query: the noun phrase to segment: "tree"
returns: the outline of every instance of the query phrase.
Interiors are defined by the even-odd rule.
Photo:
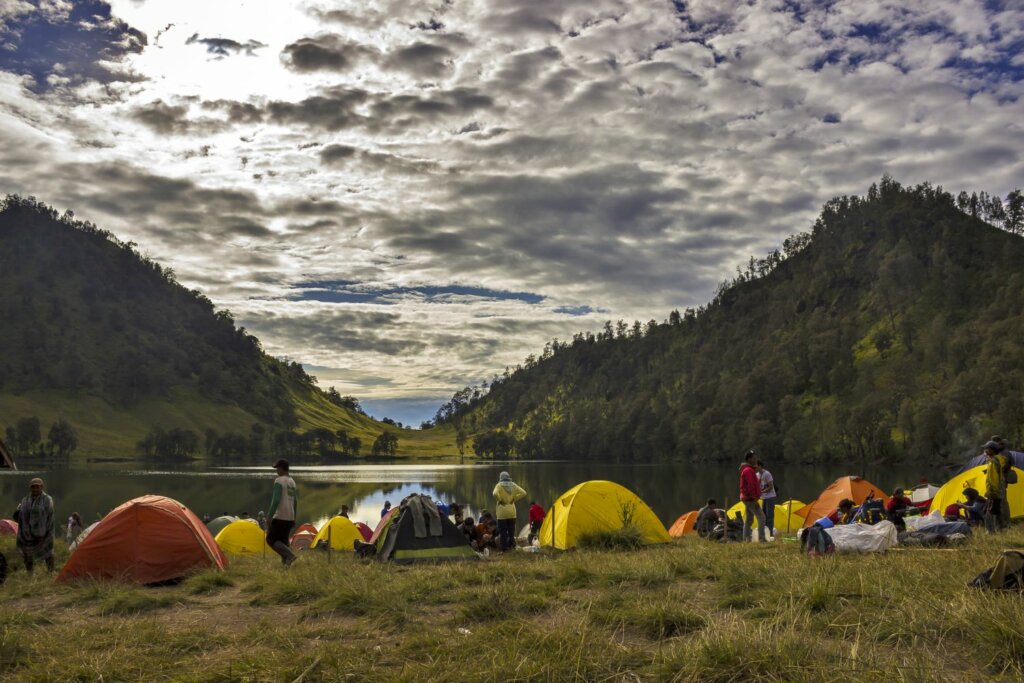
[[[350,437],[348,441],[348,449],[352,456],[358,457],[360,452],[362,444],[362,440],[357,437]]]
[[[62,458],[69,456],[77,448],[77,435],[71,424],[62,418],[60,418],[51,425],[48,434],[48,442],[50,449]]]
[[[26,454],[30,453],[35,446],[41,441],[41,429],[40,422],[38,417],[33,416],[22,418],[18,421],[16,426],[17,434],[17,440],[19,452]]]
[[[398,445],[398,438],[391,431],[384,431],[377,437],[372,446],[371,452],[375,456],[394,456]]]
[[[1015,235],[1024,232],[1024,195],[1019,189],[1015,189],[1007,195],[1006,200],[1004,228]]]

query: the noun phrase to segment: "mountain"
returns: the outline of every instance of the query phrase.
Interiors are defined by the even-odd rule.
[[[386,429],[398,436],[398,451],[428,455],[456,452],[451,430],[410,431],[374,421],[360,411],[356,400],[320,390],[299,363],[274,359],[263,352],[259,340],[237,326],[229,312],[216,310],[209,298],[176,282],[173,272],[140,255],[133,244],[122,242],[109,233],[29,198],[8,196],[0,205],[0,432],[17,449],[30,453],[47,441],[49,424],[71,426],[79,455],[130,455],[138,451],[189,456],[203,450],[222,458],[256,458],[271,453],[301,457],[352,453],[351,438],[360,439],[363,454]]]
[[[461,391],[438,412],[438,420],[472,440],[478,453],[586,459],[651,460],[655,459],[736,460],[749,447],[776,461],[942,459],[961,455],[997,432],[1019,445],[1024,435],[1024,346],[1019,342],[1024,323],[1024,239],[970,216],[970,204],[928,184],[906,189],[886,176],[863,197],[837,197],[826,204],[810,232],[787,238],[781,250],[751,262],[736,279],[723,284],[707,306],[671,315],[664,323],[607,324],[600,334],[578,334],[569,342],[555,342],[484,390]]]

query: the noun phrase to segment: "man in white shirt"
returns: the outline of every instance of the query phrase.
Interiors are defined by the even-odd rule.
[[[280,458],[274,465],[278,475],[274,482],[273,494],[269,514],[269,521],[266,539],[268,546],[281,556],[284,567],[290,566],[297,558],[289,546],[290,533],[295,523],[297,512],[298,499],[296,483],[289,475],[289,461]]]

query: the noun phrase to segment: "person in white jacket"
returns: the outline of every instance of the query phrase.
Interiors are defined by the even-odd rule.
[[[499,476],[499,481],[495,487],[493,493],[497,503],[496,516],[501,551],[507,551],[514,547],[516,528],[516,502],[526,497],[527,493],[524,489],[513,482],[508,472],[502,471]]]

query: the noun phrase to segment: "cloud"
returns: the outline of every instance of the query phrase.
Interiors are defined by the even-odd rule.
[[[258,49],[268,47],[264,43],[252,39],[241,42],[226,38],[200,38],[198,33],[194,33],[186,41],[186,45],[198,44],[205,46],[208,53],[220,58],[227,57],[233,54],[245,54],[252,57]]]
[[[378,50],[348,41],[337,35],[329,34],[315,37],[307,37],[287,45],[282,52],[282,59],[289,68],[298,72],[329,71],[340,72],[348,71],[361,61],[378,54]]]
[[[124,20],[72,22],[70,3],[32,4],[0,0],[0,42],[25,49],[0,51],[0,186],[53,202],[137,242],[259,333],[268,350],[326,368],[348,392],[375,399],[434,397],[520,361],[552,338],[600,328],[605,319],[663,319],[671,309],[703,304],[749,255],[762,255],[811,223],[819,205],[835,194],[860,192],[887,171],[905,183],[925,182],[1005,194],[1024,178],[1024,130],[1019,123],[1024,84],[1024,11],[1014,3],[972,0],[837,0],[827,3],[726,0],[562,0],[513,0],[500,4],[369,0],[336,8],[316,1],[311,9],[280,3],[256,18],[244,3],[225,0],[213,14],[190,2],[115,4]],[[177,27],[152,51],[133,32],[155,34],[172,23]],[[200,42],[238,34],[266,49]],[[79,58],[65,63],[54,56],[64,41]],[[539,303],[481,293],[534,293]],[[239,59],[209,59],[217,46]]]
[[[422,78],[437,78],[446,74],[451,69],[451,61],[454,56],[451,50],[443,46],[425,42],[420,41],[398,49],[390,53],[384,62],[384,66],[408,72]]]

